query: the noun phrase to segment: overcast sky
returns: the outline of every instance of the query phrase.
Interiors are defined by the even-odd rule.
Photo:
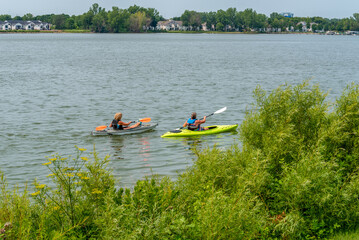
[[[352,16],[353,13],[359,13],[359,0],[267,0],[116,0],[26,0],[0,0],[0,14],[10,14],[12,17],[17,16],[22,16],[27,13],[31,13],[34,15],[55,14],[59,14],[63,13],[71,15],[79,15],[87,11],[91,7],[93,3],[97,3],[107,10],[111,10],[113,5],[122,8],[127,8],[135,4],[144,7],[156,8],[164,18],[169,18],[179,16],[187,9],[202,12],[216,11],[220,9],[225,10],[230,7],[235,7],[238,11],[242,11],[247,8],[251,8],[259,13],[265,13],[268,17],[271,12],[293,12],[294,16],[303,17],[308,17],[319,16],[327,18],[344,18]]]

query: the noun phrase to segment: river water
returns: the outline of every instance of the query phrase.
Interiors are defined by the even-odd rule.
[[[159,138],[164,132],[181,126],[194,110],[200,118],[227,105],[227,112],[209,117],[206,124],[239,124],[243,121],[245,110],[253,100],[252,93],[258,84],[269,91],[284,83],[297,84],[306,79],[311,79],[311,83],[320,85],[321,89],[330,92],[330,99],[335,99],[348,83],[359,81],[359,36],[289,35],[200,34],[0,34],[0,170],[4,172],[11,185],[32,182],[35,178],[46,181],[47,167],[40,165],[46,161],[45,157],[56,153],[67,156],[75,153],[75,145],[92,151],[95,146],[100,156],[111,155],[111,167],[121,186],[132,187],[137,180],[153,174],[175,177],[193,163],[193,147],[201,149],[215,145],[222,148],[239,143],[237,133],[226,133],[198,138],[166,139]],[[138,135],[94,137],[89,134],[96,126],[109,124],[115,112],[123,112],[123,120],[128,121],[149,117],[160,124],[156,130]]]

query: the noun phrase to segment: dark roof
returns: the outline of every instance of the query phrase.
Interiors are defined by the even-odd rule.
[[[43,23],[44,24],[49,24],[45,22],[41,22],[40,20],[30,20],[26,21],[22,20],[6,20],[4,21],[0,21],[0,24],[4,24],[8,23],[12,25],[14,25],[18,23],[22,24],[23,25],[31,24],[31,23],[35,24],[39,24]]]

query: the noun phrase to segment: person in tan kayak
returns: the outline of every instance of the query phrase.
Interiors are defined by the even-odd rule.
[[[122,130],[129,129],[137,127],[141,125],[141,122],[139,122],[131,126],[128,126],[133,122],[131,121],[127,123],[122,121],[122,114],[123,113],[119,112],[114,115],[114,118],[109,126],[110,127],[111,127],[115,130]]]

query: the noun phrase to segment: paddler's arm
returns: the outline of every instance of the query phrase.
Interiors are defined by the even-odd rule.
[[[183,128],[187,126],[187,121],[183,124]]]
[[[133,122],[131,121],[127,123],[120,121],[119,120],[118,125],[120,125],[127,126],[131,124]]]
[[[196,124],[200,125],[198,124],[202,124],[206,122],[206,116],[204,116],[203,120],[198,120],[197,119]]]

